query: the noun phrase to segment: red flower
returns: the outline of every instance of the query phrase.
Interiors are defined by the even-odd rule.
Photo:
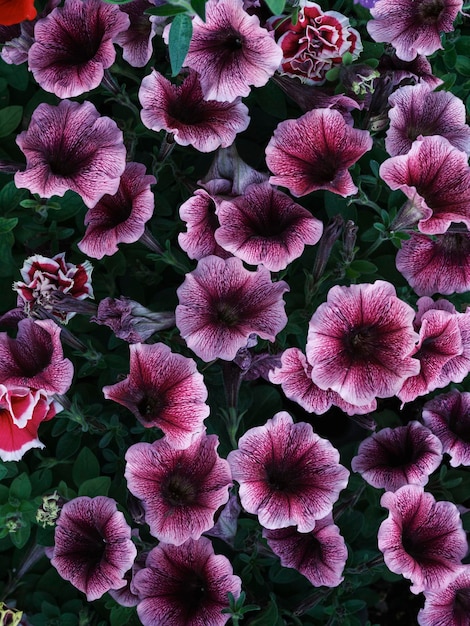
[[[37,12],[34,6],[34,0],[0,0],[0,25],[8,26],[19,23],[25,20],[31,20],[35,18],[37,14]]]

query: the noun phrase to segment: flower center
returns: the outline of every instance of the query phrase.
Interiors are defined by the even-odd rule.
[[[283,467],[282,463],[277,462],[277,463],[272,462],[272,463],[266,465],[265,472],[266,470],[266,480],[269,487],[273,490],[291,493],[295,490],[299,477],[298,469],[295,465],[287,467]]]
[[[193,504],[196,499],[197,491],[193,482],[188,476],[177,473],[176,472],[169,477],[162,487],[162,495],[166,502],[175,507]]]
[[[439,20],[445,8],[445,4],[444,0],[423,0],[425,1],[418,2],[417,13],[421,23],[428,25],[432,24],[436,24]]]
[[[369,359],[377,352],[377,333],[373,326],[363,326],[356,328],[351,328],[348,334],[345,336],[344,341],[345,348],[349,355],[355,359]]]
[[[470,614],[470,588],[463,588],[458,590],[457,590],[454,602],[454,615],[462,618],[462,623],[464,623],[464,618],[467,619]]]
[[[237,33],[230,33],[226,38],[224,42],[224,47],[228,50],[234,52],[242,49],[244,42],[242,37]]]
[[[142,399],[137,405],[137,408],[144,422],[145,421],[152,421],[155,417],[155,416],[159,415],[166,406],[165,400],[162,396],[158,395],[145,395]]]
[[[237,307],[231,303],[223,300],[216,303],[215,311],[217,322],[226,326],[227,327],[234,327],[239,321],[239,315],[237,311]]]

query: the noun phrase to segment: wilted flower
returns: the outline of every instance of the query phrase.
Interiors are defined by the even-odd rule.
[[[41,504],[36,513],[36,522],[44,528],[51,526],[55,526],[57,518],[58,518],[63,504],[63,500],[55,490],[52,494],[43,496]]]
[[[20,626],[23,615],[23,612],[14,608],[8,608],[6,604],[0,601],[0,622],[1,626]],[[12,3],[17,2],[17,0],[12,0]]]

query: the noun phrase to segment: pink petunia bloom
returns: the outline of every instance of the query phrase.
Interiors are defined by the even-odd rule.
[[[205,99],[231,103],[236,98],[250,95],[250,86],[260,87],[266,84],[279,66],[282,58],[282,50],[275,42],[271,34],[261,27],[257,16],[248,14],[243,8],[243,0],[208,0],[205,7],[206,13],[205,22],[198,16],[193,17],[193,33],[189,49],[184,64],[200,74],[201,87]]]
[[[38,428],[42,422],[52,419],[62,408],[58,403],[47,396],[45,392],[24,387],[13,387],[0,384],[0,460],[5,461],[19,461],[27,451],[33,448],[45,448],[38,438]]]
[[[237,134],[245,130],[249,124],[248,108],[237,98],[227,102],[204,99],[198,75],[195,71],[190,71],[181,84],[175,85],[154,69],[152,73],[143,79],[139,92],[139,99],[142,105],[141,117],[144,125],[155,131],[165,130],[172,134],[176,143],[184,146],[191,145],[201,152],[211,152],[220,147],[229,147],[233,142]]]
[[[439,375],[436,388],[444,387],[451,382],[457,383],[461,383],[470,371],[470,308],[467,307],[467,310],[463,313],[456,312],[455,315],[459,326],[462,345],[462,353],[450,359],[443,367]]]
[[[468,550],[466,536],[457,507],[450,502],[444,501],[436,502],[432,494],[424,492],[422,487],[415,485],[406,485],[394,492],[386,492],[381,499],[381,505],[389,510],[389,516],[381,525],[378,532],[378,547],[383,552],[385,564],[393,572],[399,574],[412,581],[411,591],[416,594],[424,590],[436,590],[445,586],[448,579],[456,572]]]
[[[176,325],[188,346],[198,357],[207,362],[217,358],[230,361],[234,358],[238,350],[246,345],[250,334],[255,334],[263,339],[274,341],[277,334],[283,329],[287,322],[282,295],[290,289],[284,281],[272,282],[268,270],[260,265],[254,273],[245,269],[241,260],[237,258],[221,259],[215,256],[210,256],[200,260],[196,269],[187,275],[183,283],[177,290],[179,304],[176,308]]]
[[[461,232],[448,233],[431,237],[417,233],[411,233],[410,239],[402,241],[401,247],[396,256],[396,266],[417,294],[423,296],[430,296],[437,293],[444,294],[462,293],[470,290],[470,233],[466,230]]]
[[[26,170],[15,173],[15,183],[17,187],[24,188],[45,198],[49,198],[54,195],[63,196],[68,189],[74,191],[81,196],[86,206],[91,207],[105,194],[113,194],[117,192],[121,176],[125,168],[126,151],[122,133],[112,119],[100,116],[94,105],[89,102],[80,103],[63,100],[57,107],[42,102],[34,111],[28,129],[19,134],[16,140],[27,159]]]
[[[375,397],[382,398],[391,397],[399,391],[406,378],[418,374],[420,367],[419,361],[410,357],[418,337],[413,328],[414,310],[397,297],[393,284],[379,280],[372,284],[352,285],[348,287],[336,286],[330,289],[326,303],[319,306],[310,321],[306,350],[307,359],[312,367],[312,381],[321,388],[334,390],[346,401],[355,405],[369,404]]]
[[[284,121],[279,124],[266,149],[266,161],[269,169],[274,175],[269,180],[270,184],[285,186],[296,197],[303,196],[315,190],[325,189],[345,197],[356,193],[357,189],[347,169],[355,163],[372,147],[372,139],[368,131],[353,129],[345,120],[339,111],[332,109],[315,109],[306,113],[297,119]]]
[[[65,394],[72,383],[73,371],[73,365],[69,359],[64,358],[62,347],[60,341],[61,328],[51,320],[39,320],[34,321],[29,317],[18,322],[18,332],[15,339],[10,338],[6,333],[0,333],[0,383],[9,386],[17,386],[43,390],[48,394]]]
[[[462,7],[462,0],[379,0],[370,11],[374,19],[367,22],[367,31],[375,41],[391,43],[395,47],[397,56],[405,61],[411,61],[419,54],[428,56],[442,47],[440,32],[452,32],[454,21]]]
[[[434,235],[446,233],[452,222],[462,222],[470,229],[470,168],[467,162],[467,155],[450,144],[448,140],[440,136],[428,136],[415,141],[407,154],[393,157],[385,161],[380,168],[380,176],[392,190],[399,189],[410,199],[421,214],[418,227],[422,233]]]
[[[123,513],[117,510],[116,502],[111,498],[100,496],[93,498],[83,496],[74,499],[64,504],[55,529],[55,542],[51,562],[62,578],[71,582],[76,588],[85,593],[89,602],[97,599],[111,589],[118,589],[126,585],[124,574],[132,567],[137,551],[131,539],[131,529],[126,522]]]
[[[348,555],[347,547],[338,527],[333,522],[332,514],[328,514],[325,518],[316,521],[315,527],[311,532],[305,533],[298,532],[295,527],[291,527],[274,530],[263,530],[263,535],[272,551],[280,558],[283,567],[294,568],[307,578],[313,586],[337,587],[344,580],[342,575]]]
[[[359,33],[350,26],[349,18],[336,11],[323,11],[317,3],[306,0],[300,0],[298,13],[295,24],[285,16],[272,18],[269,23],[274,30],[276,39],[283,52],[283,57],[281,62],[280,73],[289,77],[298,78],[307,84],[320,85],[326,81],[326,73],[336,65],[340,65],[345,53],[349,53],[355,60],[363,50]]]
[[[313,530],[317,521],[329,514],[340,493],[347,486],[349,471],[339,463],[339,454],[329,441],[315,434],[311,425],[303,422],[295,424],[287,412],[279,412],[263,426],[250,429],[239,439],[239,448],[227,455],[233,477],[240,485],[239,494],[242,506],[248,512],[258,515],[260,524],[269,530],[297,526],[298,532],[305,533]]]
[[[85,214],[85,224],[87,228],[84,236],[78,244],[79,249],[88,256],[99,259],[106,255],[110,256],[118,252],[118,243],[133,243],[140,239],[144,233],[146,224],[152,217],[154,210],[154,198],[150,186],[156,183],[156,178],[151,175],[146,175],[146,169],[143,164],[132,162],[126,164],[125,169],[120,179],[119,188],[115,194],[106,194]]]
[[[35,306],[40,306],[50,311],[63,322],[67,322],[74,316],[73,312],[65,313],[60,310],[60,306],[53,300],[57,293],[68,294],[79,301],[89,297],[93,298],[93,290],[91,282],[91,276],[93,268],[88,261],[75,265],[65,261],[65,253],[60,253],[51,258],[40,255],[34,255],[26,259],[20,271],[23,281],[17,281],[13,282],[13,289],[18,293],[17,306],[23,305],[26,313],[31,313]]]
[[[440,135],[446,138],[453,146],[470,155],[470,128],[466,123],[466,111],[464,102],[448,91],[433,92],[425,82],[415,85],[406,85],[395,91],[389,98],[389,103],[392,107],[389,112],[390,126],[386,136],[385,143],[386,149],[391,156],[404,155],[411,149],[413,142],[421,136]]]
[[[232,593],[235,598],[239,597],[241,590],[241,579],[234,575],[231,564],[225,556],[215,554],[211,542],[205,536],[196,541],[190,539],[180,546],[169,545],[161,543],[150,551],[146,561],[146,567],[137,572],[133,580],[133,586],[141,599],[136,609],[143,626],[223,626],[229,619],[229,613],[222,613],[223,609],[228,607],[228,592]]]
[[[251,265],[263,264],[268,270],[275,272],[286,268],[288,264],[301,255],[305,245],[314,245],[320,240],[324,225],[306,209],[293,201],[290,197],[274,188],[267,183],[250,185],[241,196],[220,202],[216,211],[220,226],[215,232],[215,241],[226,250]]]
[[[228,501],[230,487],[232,483],[230,468],[226,460],[219,457],[217,453],[218,439],[216,435],[202,435],[184,450],[176,450],[165,438],[151,443],[138,443],[130,447],[126,454],[126,467],[125,474],[129,491],[142,501],[145,512],[145,520],[150,528],[150,533],[160,541],[174,545],[180,545],[189,539],[197,539],[206,531],[214,527],[214,513]]]
[[[130,346],[130,373],[125,380],[103,388],[104,396],[128,408],[145,427],[158,427],[163,431],[171,445],[177,449],[187,448],[196,437],[206,430],[202,421],[209,415],[209,408],[206,403],[207,391],[202,375],[197,371],[196,364],[192,359],[173,353],[166,344],[159,343],[148,345],[136,343]]]
[[[114,41],[123,48],[123,59],[133,67],[144,67],[151,58],[153,50],[152,39],[156,31],[156,24],[150,20],[150,16],[143,12],[150,7],[148,0],[133,0],[119,6],[120,10],[129,16],[130,22],[128,29],[121,32],[114,38]]]
[[[385,428],[362,441],[359,447],[357,455],[352,459],[351,466],[354,472],[360,473],[364,480],[374,487],[388,491],[395,491],[404,485],[411,484],[422,486],[427,484],[430,474],[438,468],[442,460],[442,445],[438,438],[427,428],[415,420],[404,426],[393,428]]]
[[[102,81],[105,69],[109,68],[114,62],[116,54],[113,42],[117,35],[129,27],[129,17],[116,6],[96,0],[66,0],[64,6],[56,8],[48,15],[37,22],[34,31],[35,42],[30,48],[28,57],[29,67],[35,79],[44,90],[55,94],[61,98],[68,98],[80,95],[97,87]]]
[[[423,408],[422,419],[424,423],[442,442],[443,451],[451,456],[450,463],[451,467],[470,466],[470,393],[453,390],[448,393],[439,395],[426,403]]]
[[[446,585],[442,586],[435,590],[424,590],[425,601],[424,608],[419,611],[417,621],[420,626],[467,626],[469,622],[470,608],[470,566],[466,565],[456,569],[454,576],[448,580]]]

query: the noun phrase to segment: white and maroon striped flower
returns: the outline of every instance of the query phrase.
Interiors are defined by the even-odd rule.
[[[470,610],[470,566],[466,565],[456,569],[454,576],[444,585],[435,590],[424,590],[425,601],[424,608],[419,611],[418,616],[418,622],[419,626],[467,626],[469,620]]]
[[[153,50],[152,39],[156,31],[156,25],[144,11],[149,8],[149,4],[148,0],[133,0],[120,5],[120,10],[129,16],[130,23],[128,29],[120,32],[113,40],[123,48],[123,59],[133,67],[144,67],[151,58]]]

